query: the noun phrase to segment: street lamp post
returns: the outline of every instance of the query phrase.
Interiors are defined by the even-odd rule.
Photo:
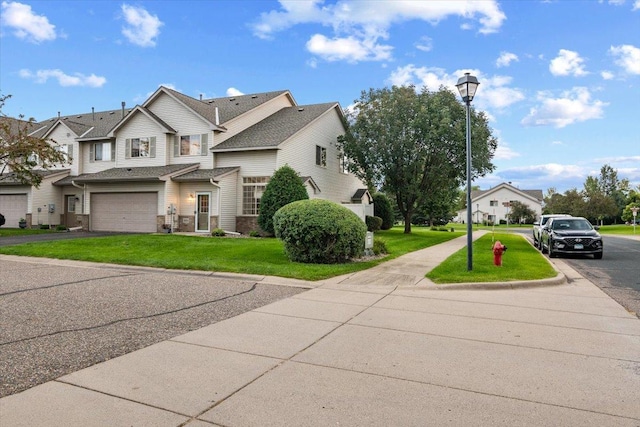
[[[466,106],[466,185],[467,227],[467,270],[470,271],[473,269],[472,265],[472,224],[471,187],[471,126],[470,105],[475,95],[479,83],[476,77],[466,72],[464,76],[459,78],[456,86],[458,89],[461,97]]]

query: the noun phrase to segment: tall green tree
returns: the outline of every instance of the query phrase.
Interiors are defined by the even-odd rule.
[[[285,165],[274,172],[274,174],[269,181],[260,200],[260,204],[258,220],[258,224],[263,231],[272,235],[275,233],[273,221],[273,217],[277,210],[286,205],[292,202],[309,198],[305,187],[300,177],[296,171],[289,166]]]
[[[27,185],[39,186],[42,180],[42,176],[39,172],[69,161],[65,153],[59,150],[57,142],[30,135],[35,131],[35,119],[24,120],[24,116],[20,115],[17,119],[9,117],[2,112],[5,103],[12,95],[0,96],[0,180],[12,179]]]
[[[428,204],[430,199],[437,197],[439,189],[460,186],[466,177],[466,117],[465,108],[453,92],[444,88],[434,92],[424,88],[418,92],[413,85],[363,91],[354,111],[347,113],[346,133],[338,138],[338,145],[351,160],[350,170],[366,182],[369,187],[381,189],[388,194],[392,194],[404,220],[406,233],[411,233],[411,220],[417,208]],[[488,125],[488,120],[484,113],[472,110],[472,178],[483,176],[496,168],[491,162],[497,146],[497,141]]]
[[[535,215],[535,213],[532,208],[528,205],[524,203],[517,201],[511,202],[509,216],[511,222],[521,224],[522,222],[527,223],[533,223]]]

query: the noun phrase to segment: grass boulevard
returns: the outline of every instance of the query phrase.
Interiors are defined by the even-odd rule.
[[[376,238],[384,240],[389,254],[382,258],[339,264],[307,264],[290,262],[285,255],[281,241],[274,238],[225,238],[162,234],[123,235],[85,239],[73,239],[0,247],[1,254],[76,260],[171,269],[213,271],[276,276],[313,281],[364,270],[402,255],[441,243],[463,235],[464,226],[453,225],[454,232],[434,231],[428,228],[412,227],[412,234],[404,235],[402,227],[395,227],[390,230],[376,232]],[[474,269],[470,272],[466,271],[466,247],[456,253],[427,275],[433,281],[438,284],[469,282],[490,282],[540,279],[554,277],[556,273],[547,260],[520,235],[510,233],[502,226],[474,241]],[[503,258],[503,266],[499,268],[492,264],[493,255],[491,250],[494,240],[499,240],[509,248]],[[633,234],[633,227],[623,226],[603,226],[600,231],[606,234]],[[0,229],[0,237],[30,233],[49,232],[40,230]],[[491,231],[488,227],[479,228]]]

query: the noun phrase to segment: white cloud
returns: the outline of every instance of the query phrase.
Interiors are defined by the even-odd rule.
[[[37,15],[32,11],[31,6],[15,2],[5,2],[1,4],[2,15],[1,13],[1,21],[2,25],[13,28],[15,35],[19,38],[24,39],[33,43],[38,43],[56,39],[57,35],[55,29],[55,25],[51,24],[46,16],[41,15]]]
[[[557,57],[550,61],[549,69],[552,74],[556,76],[583,76],[588,74],[584,68],[584,60],[577,52],[561,49]]]
[[[421,20],[435,25],[440,21],[453,16],[479,24],[478,32],[485,34],[497,32],[506,18],[495,0],[476,2],[441,1],[436,2],[400,1],[384,1],[368,2],[349,0],[340,0],[333,4],[325,4],[323,0],[300,1],[292,0],[280,0],[281,9],[263,13],[252,28],[256,36],[265,39],[271,38],[276,33],[300,24],[317,24],[332,28],[334,35],[315,34],[307,43],[307,49],[314,54],[331,61],[342,60],[354,62],[365,60],[387,61],[391,59],[392,46],[380,44],[379,39],[389,39],[388,29],[394,24],[414,20]],[[430,39],[428,43],[421,42],[417,47],[422,50],[430,48]]]
[[[633,2],[633,6],[632,10],[637,11],[635,10],[640,10],[640,0],[635,0],[634,4]]]
[[[391,46],[376,44],[374,39],[364,40],[359,40],[353,37],[329,39],[320,34],[315,34],[306,44],[308,51],[330,62],[342,60],[353,63],[361,61],[372,61],[387,60],[391,58]]]
[[[244,95],[244,93],[237,89],[233,87],[229,87],[226,92],[227,96],[239,96]]]
[[[605,70],[601,72],[601,77],[605,80],[611,80],[615,77],[613,73],[607,70]]]
[[[124,4],[120,7],[127,25],[122,28],[122,34],[132,43],[142,47],[152,47],[156,45],[156,39],[160,33],[160,27],[165,24],[156,16],[151,14],[143,8]]]
[[[494,155],[494,160],[510,160],[521,156],[521,154],[515,151],[509,147],[509,145],[503,142],[499,142]]]
[[[615,64],[623,68],[626,73],[640,75],[640,48],[630,45],[621,45],[619,46],[611,46],[608,52],[615,57]]]
[[[96,88],[101,87],[107,82],[106,78],[101,76],[97,76],[93,74],[87,76],[80,73],[74,73],[73,75],[69,75],[58,69],[38,70],[35,73],[27,69],[22,69],[19,73],[20,77],[28,79],[32,79],[37,83],[44,84],[51,78],[56,79],[60,86],[68,87],[73,86],[88,87],[92,87]]]
[[[417,49],[422,51],[427,52],[431,51],[433,47],[433,41],[430,37],[424,36],[420,38],[420,40],[414,45]]]
[[[603,114],[603,108],[609,104],[602,101],[591,99],[591,95],[588,89],[583,87],[575,87],[570,91],[564,92],[560,98],[553,98],[548,93],[540,92],[537,97],[540,105],[531,109],[528,115],[523,119],[521,123],[526,126],[553,126],[557,128],[561,128],[574,123],[595,119],[602,118]]]
[[[468,72],[478,77],[480,84],[474,103],[489,108],[503,109],[526,98],[519,88],[510,87],[513,78],[506,76],[485,76],[477,70],[458,70],[451,74],[440,68],[432,67],[418,67],[411,64],[406,66],[397,68],[390,75],[388,79],[390,84],[400,86],[412,84],[419,88],[426,86],[429,90],[436,91],[442,86],[447,87],[457,95],[458,91],[455,86],[459,77]]]
[[[498,68],[502,67],[506,67],[510,65],[512,61],[517,61],[519,60],[517,55],[513,53],[507,52],[501,52],[500,56],[499,57],[496,61],[496,65]]]

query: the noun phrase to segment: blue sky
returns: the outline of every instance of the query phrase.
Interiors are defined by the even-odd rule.
[[[635,186],[640,185],[640,0],[476,1],[242,1],[16,1],[2,0],[0,26],[0,93],[13,95],[2,111],[11,117],[21,114],[41,120],[57,116],[120,108],[122,100],[130,107],[139,104],[161,84],[197,98],[290,89],[299,105],[337,101],[345,108],[353,104],[363,90],[410,83],[436,90],[442,85],[452,88],[465,71],[477,76],[481,84],[472,105],[486,112],[499,142],[493,175],[474,181],[484,190],[505,181],[524,189],[581,189],[587,175],[598,176],[601,166],[608,163]]]

